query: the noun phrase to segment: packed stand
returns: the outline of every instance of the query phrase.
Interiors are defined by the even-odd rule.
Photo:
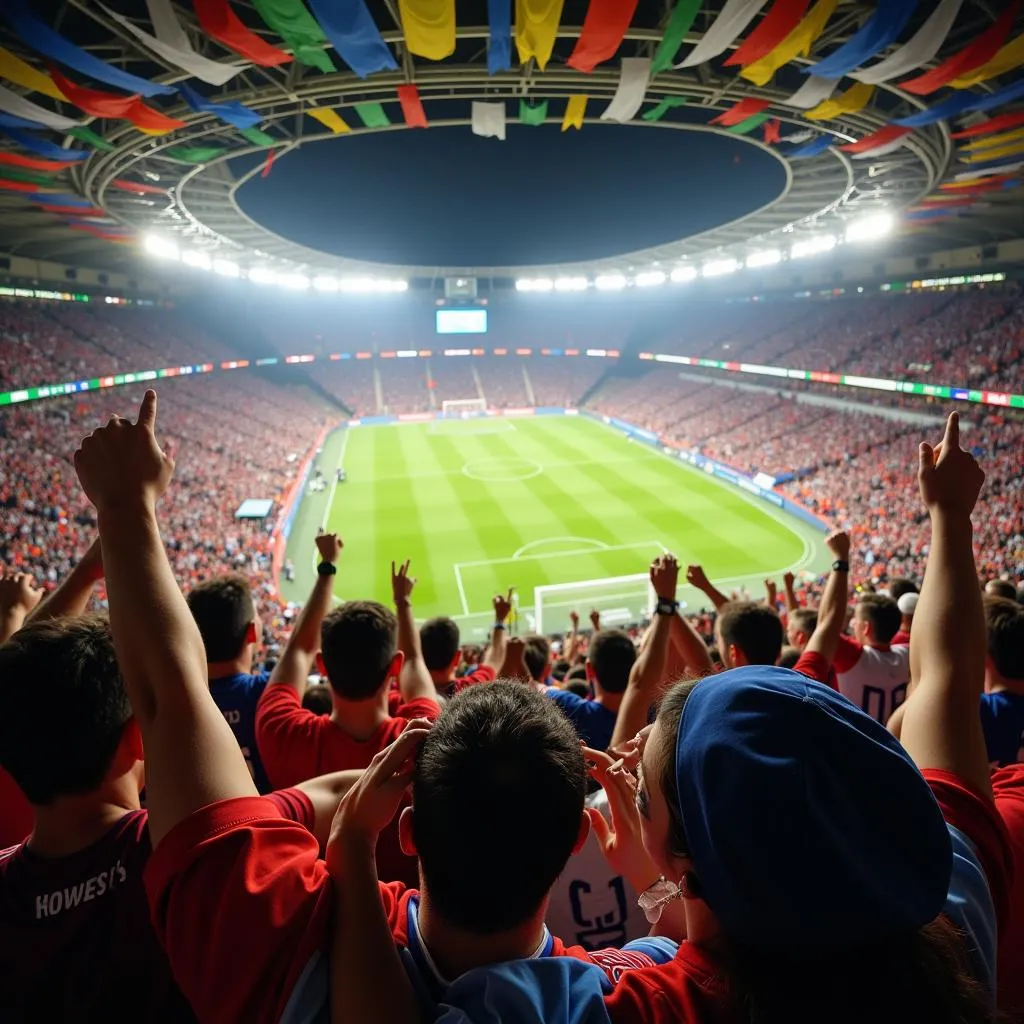
[[[523,408],[531,405],[523,376],[524,364],[522,357],[492,356],[474,359],[474,364],[480,379],[480,385],[489,407],[494,409]]]
[[[578,356],[546,357],[530,357],[526,365],[530,379],[536,407],[574,408],[578,406],[583,397],[609,368],[608,362],[603,358]]]
[[[428,412],[433,408],[428,370],[425,360],[421,359],[377,360],[377,369],[381,385],[383,400],[382,412],[391,414]]]
[[[377,415],[380,411],[377,400],[376,366],[372,359],[350,359],[345,361],[319,362],[309,369],[309,377],[330,396],[340,402],[356,416]]]

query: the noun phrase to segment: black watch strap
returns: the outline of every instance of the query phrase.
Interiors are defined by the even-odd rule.
[[[679,606],[679,601],[668,599],[659,599],[655,607],[656,614],[663,615],[675,615]]]
[[[833,562],[831,567],[833,571],[842,572],[849,572],[849,563],[846,561],[837,559]]]
[[[328,562],[320,562],[317,567],[317,572],[318,576],[332,576],[337,574],[337,568],[335,564]]]

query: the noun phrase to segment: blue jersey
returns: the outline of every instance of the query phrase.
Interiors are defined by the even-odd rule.
[[[607,749],[610,744],[616,721],[616,713],[596,701],[580,697],[574,693],[550,687],[546,692],[548,697],[555,701],[565,716],[572,722],[579,736],[593,749],[602,751]]]
[[[1024,760],[1024,694],[1006,691],[981,694],[981,718],[990,764],[1004,766]]]
[[[210,681],[210,691],[215,703],[221,711],[232,730],[244,756],[258,790],[262,794],[270,792],[272,788],[262,763],[256,743],[255,726],[257,705],[269,679],[269,673],[253,674],[238,674]]]

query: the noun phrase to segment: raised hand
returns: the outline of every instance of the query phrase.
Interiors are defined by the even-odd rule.
[[[510,614],[512,609],[513,588],[509,588],[507,595],[498,594],[492,599],[495,621],[500,623],[504,623]]]
[[[795,583],[795,575],[791,572],[786,572],[783,577],[783,581],[784,587],[788,590],[792,589]]]
[[[570,620],[573,630],[574,631],[578,630],[580,620],[579,613],[575,610],[570,611]]]
[[[667,600],[674,601],[676,597],[679,567],[675,556],[670,553],[666,553],[653,560],[650,569],[650,577],[652,585],[659,600]]]
[[[843,531],[835,531],[826,538],[825,543],[828,549],[837,560],[848,562],[850,557],[851,543],[849,534]]]
[[[336,533],[325,533],[321,527],[315,539],[315,543],[322,561],[334,564],[339,560],[344,543]]]
[[[708,579],[701,565],[688,565],[686,569],[686,580],[692,586],[700,590],[705,590],[709,585]]]
[[[122,417],[112,417],[106,426],[98,429],[85,438],[74,456],[74,465],[84,491],[98,511],[141,505],[151,509],[168,485],[174,471],[174,461],[160,446],[156,438],[157,397],[154,391],[148,390],[143,399],[136,423]]]
[[[766,597],[768,605],[774,608],[776,604],[777,596],[777,586],[773,578],[768,578],[764,581],[766,589]]]
[[[529,681],[531,677],[525,663],[526,642],[520,637],[510,637],[507,642],[504,659],[497,676],[501,678]]]
[[[969,517],[976,503],[985,475],[974,456],[960,447],[959,414],[954,412],[949,415],[944,436],[940,444],[933,448],[927,443],[920,444],[918,481],[921,494],[930,514],[934,515],[938,512]]]
[[[594,632],[599,632],[601,627],[600,620],[600,613],[598,609],[592,609],[589,615],[589,618]]]
[[[395,605],[400,605],[410,602],[411,594],[417,581],[414,577],[409,576],[410,560],[407,560],[396,569],[396,563],[392,560],[391,567],[391,576],[393,597]]]
[[[0,615],[17,612],[24,616],[31,612],[38,604],[44,592],[34,586],[34,577],[30,574],[17,573],[0,576]]]

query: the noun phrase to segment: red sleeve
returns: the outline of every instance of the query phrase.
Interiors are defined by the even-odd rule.
[[[1003,931],[1010,913],[1010,891],[1013,880],[1013,853],[1007,828],[993,800],[979,793],[964,780],[950,772],[934,769],[924,769],[922,773],[934,793],[947,823],[963,833],[973,844],[986,875],[996,911],[999,932]]]
[[[402,897],[409,889],[403,882],[394,882],[378,882],[380,898],[393,935],[397,944],[406,946],[408,941],[407,930],[407,923],[402,912]]]
[[[440,707],[437,702],[431,699],[420,697],[399,705],[393,717],[398,717],[407,719],[424,718],[431,720],[436,720],[440,714]]]
[[[270,813],[275,813],[279,816],[302,825],[312,832],[315,824],[315,811],[312,801],[308,795],[300,789],[294,787],[275,791],[265,795],[265,799],[271,802],[275,810]]]
[[[266,797],[247,797],[210,804],[179,823],[155,848],[145,869],[144,880],[157,935],[169,959],[174,977],[200,1020],[276,1024],[305,968],[329,940],[331,889],[324,863],[318,859],[318,843],[304,827],[282,820],[270,807]]]
[[[862,645],[846,636],[840,635],[833,663],[837,672],[842,673],[850,671],[860,659],[863,649]]]
[[[456,680],[456,692],[460,692],[464,689],[472,686],[486,683],[493,682],[496,677],[495,671],[489,666],[481,666],[472,672]]]
[[[831,671],[831,666],[828,660],[818,652],[803,651],[794,667],[795,671],[836,690],[835,676]]]
[[[323,718],[303,708],[298,693],[290,685],[278,684],[267,687],[259,700],[256,717],[256,733],[257,745],[264,767],[273,786],[278,789],[296,784],[316,775],[316,758],[318,727]]]

